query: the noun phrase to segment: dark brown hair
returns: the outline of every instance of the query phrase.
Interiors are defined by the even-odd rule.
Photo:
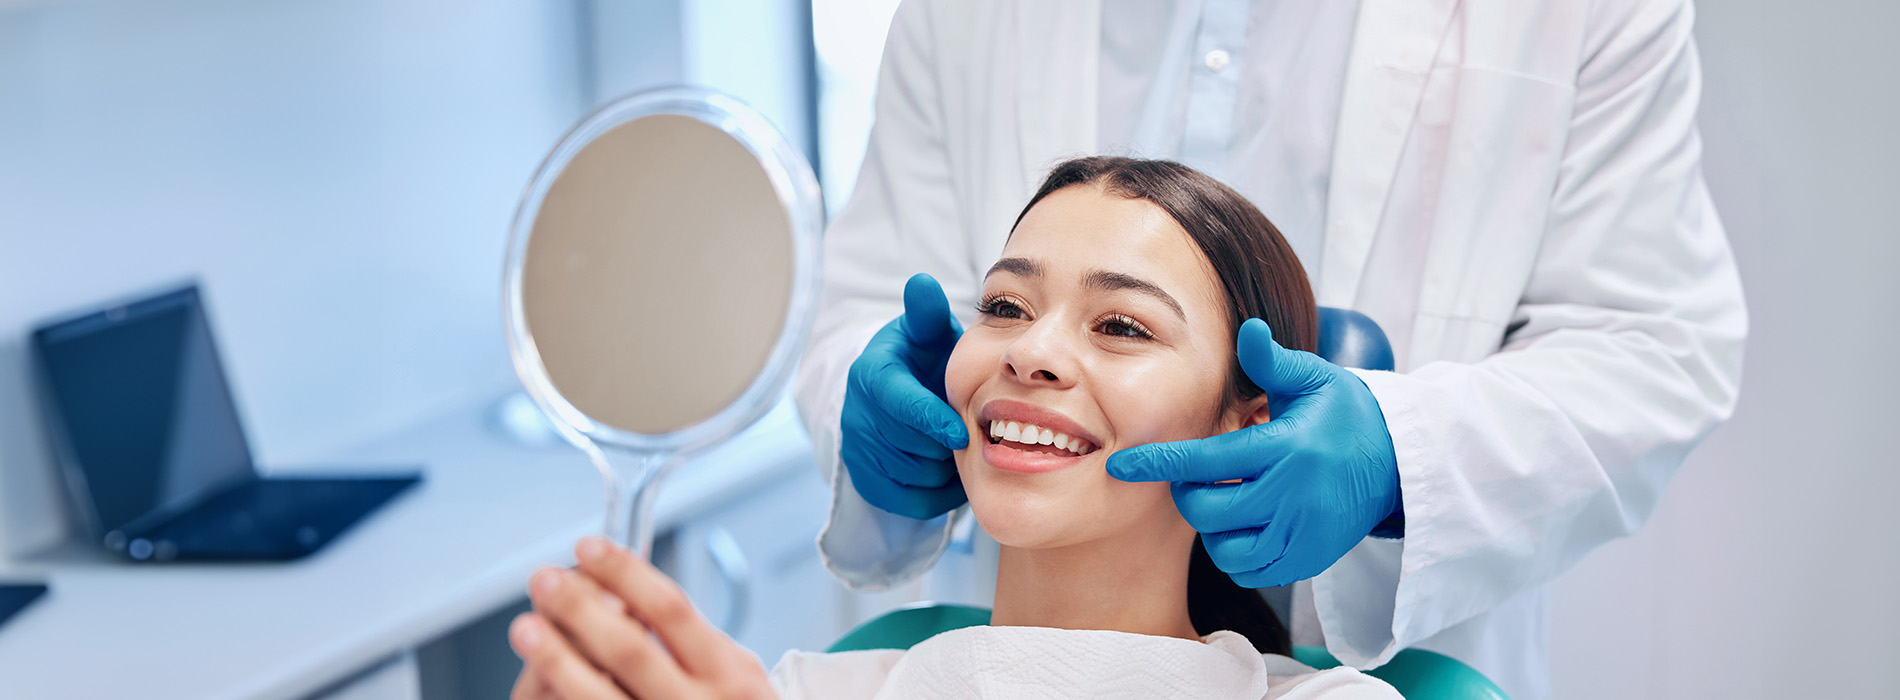
[[[1229,303],[1229,338],[1248,317],[1265,320],[1277,342],[1286,348],[1311,352],[1317,348],[1318,308],[1301,262],[1275,226],[1243,196],[1209,176],[1176,162],[1099,156],[1069,160],[1054,167],[1017,219],[1017,225],[1037,203],[1054,192],[1076,185],[1094,185],[1115,196],[1148,201],[1163,209],[1181,226],[1211,264]],[[1197,537],[1189,569],[1188,608],[1194,626],[1202,635],[1225,629],[1245,635],[1261,653],[1289,654],[1292,648],[1286,628],[1256,591],[1239,586],[1214,564]],[[1241,370],[1237,357],[1231,361],[1224,400],[1230,407],[1264,393]]]

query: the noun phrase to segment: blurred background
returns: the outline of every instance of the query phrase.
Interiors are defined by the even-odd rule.
[[[73,553],[79,529],[45,445],[23,344],[38,321],[193,277],[200,281],[253,450],[265,468],[348,458],[428,458],[432,485],[487,521],[421,533],[408,549],[450,552],[484,592],[399,626],[399,651],[351,640],[319,659],[244,658],[273,665],[267,683],[231,670],[155,669],[214,678],[189,694],[243,696],[504,697],[514,671],[500,636],[526,573],[591,526],[599,488],[585,462],[557,447],[529,445],[496,429],[494,403],[516,387],[502,335],[499,276],[506,235],[524,186],[552,144],[594,107],[643,87],[691,82],[734,94],[767,114],[814,162],[833,214],[850,193],[868,132],[877,64],[894,0],[795,0],[0,0],[0,576],[49,578],[74,570],[129,587],[121,566]],[[1753,321],[1738,415],[1692,456],[1641,535],[1603,548],[1552,587],[1551,651],[1556,697],[1893,697],[1900,694],[1900,549],[1880,533],[1900,488],[1900,459],[1882,437],[1895,421],[1900,368],[1881,359],[1900,344],[1892,309],[1900,300],[1900,229],[1885,206],[1900,189],[1900,69],[1885,33],[1900,22],[1900,5],[1872,0],[1807,3],[1732,0],[1699,5],[1705,171],[1741,266]],[[872,596],[847,593],[824,573],[812,544],[829,496],[808,461],[704,485],[676,513],[664,548],[697,599],[770,664],[786,647],[818,648],[857,620],[930,592],[915,588]],[[324,574],[370,581],[414,565],[402,548],[330,554],[356,568]],[[0,630],[0,668],[22,663],[46,623],[32,609]],[[211,657],[231,641],[127,636],[121,647],[204,642]],[[402,589],[433,600],[452,596],[457,580],[432,580]],[[100,621],[108,633],[162,623],[162,618]],[[170,577],[262,576],[199,566]],[[531,504],[515,484],[558,483]],[[45,608],[86,599],[56,587]],[[335,629],[310,639],[353,640]],[[255,633],[274,634],[266,613]]]

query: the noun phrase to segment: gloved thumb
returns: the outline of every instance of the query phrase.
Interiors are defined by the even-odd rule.
[[[962,331],[960,324],[950,311],[948,300],[939,283],[927,273],[917,273],[907,281],[904,291],[904,322],[906,335],[913,344],[929,347],[942,348],[954,345]]]
[[[1278,399],[1287,399],[1316,392],[1325,385],[1331,374],[1327,363],[1316,355],[1284,348],[1273,339],[1270,327],[1262,319],[1254,318],[1244,322],[1238,333],[1236,350],[1239,363],[1249,379],[1271,397]]]

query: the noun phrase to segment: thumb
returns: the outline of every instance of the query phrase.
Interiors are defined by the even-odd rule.
[[[904,322],[906,334],[913,343],[924,346],[940,346],[953,344],[961,334],[961,327],[950,311],[948,300],[939,283],[928,274],[918,273],[907,281],[904,291]]]
[[[1314,354],[1284,348],[1273,339],[1270,327],[1263,320],[1252,318],[1243,323],[1238,333],[1236,351],[1239,363],[1249,379],[1271,397],[1286,398],[1313,393],[1326,384],[1331,375],[1329,364]]]

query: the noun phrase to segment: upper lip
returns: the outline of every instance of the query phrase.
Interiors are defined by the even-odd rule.
[[[1010,399],[997,399],[986,403],[979,413],[979,429],[994,421],[1012,421],[1033,425],[1084,440],[1098,449],[1103,446],[1101,440],[1074,421],[1061,413],[1049,408]]]

